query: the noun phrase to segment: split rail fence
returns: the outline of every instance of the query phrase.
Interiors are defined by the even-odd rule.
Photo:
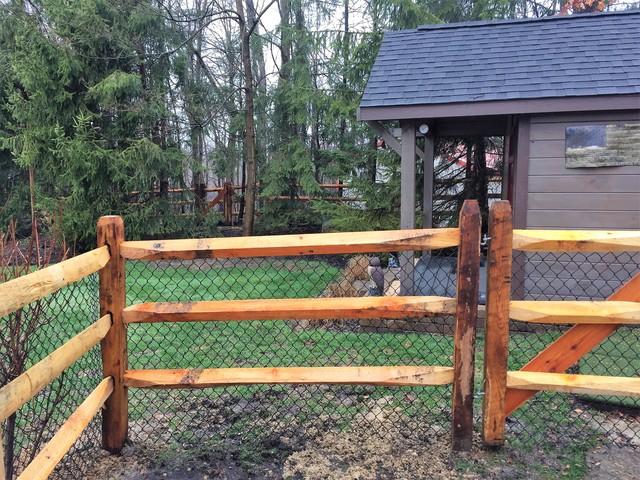
[[[622,325],[640,325],[640,272],[603,301],[545,301],[511,300],[513,271],[512,266],[513,252],[640,252],[640,236],[638,231],[513,230],[510,204],[506,200],[493,203],[489,217],[489,234],[490,238],[488,258],[487,317],[485,339],[483,438],[486,445],[499,446],[505,442],[505,419],[539,391],[547,391],[640,397],[640,377],[623,377],[570,374],[565,372],[612,334]],[[573,325],[518,371],[508,371],[509,321],[545,324]]]
[[[101,345],[103,379],[17,478],[23,479],[47,478],[98,412],[102,409],[102,447],[115,454],[123,448],[128,432],[128,388],[201,388],[245,384],[349,384],[389,386],[453,385],[452,414],[452,446],[454,450],[470,450],[473,430],[473,412],[475,332],[478,304],[480,249],[480,212],[476,202],[468,201],[463,207],[458,228],[209,239],[145,241],[125,241],[123,220],[116,216],[102,217],[97,226],[98,248],[89,252],[0,285],[0,316],[6,315],[98,271],[100,319],[0,389],[0,423],[13,414],[97,344]],[[300,367],[130,370],[127,363],[127,325],[132,323],[233,321],[278,319],[379,318],[432,317],[443,314],[456,315],[453,367],[433,366]],[[151,260],[293,256],[376,252],[427,251],[458,246],[457,293],[455,298],[430,296],[233,300],[178,303],[144,303],[127,306],[125,294],[125,260]]]
[[[100,312],[98,320],[0,389],[0,423],[9,417],[100,342],[103,378],[20,475],[21,479],[47,478],[95,416],[102,409],[102,446],[111,453],[122,450],[128,431],[128,388],[190,389],[253,384],[337,384],[395,386],[453,385],[451,408],[453,450],[470,450],[473,430],[474,364],[480,273],[480,215],[477,202],[467,201],[462,208],[458,228],[231,238],[141,241],[126,241],[122,218],[112,216],[102,217],[97,226],[99,248],[0,285],[0,318],[98,271]],[[605,301],[538,301],[512,300],[513,252],[599,252],[640,251],[639,232],[513,230],[509,202],[495,202],[490,210],[484,373],[483,439],[486,445],[498,446],[505,442],[505,419],[539,390],[580,393],[640,396],[640,378],[569,374],[564,372],[622,325],[640,324],[640,274],[635,276]],[[127,325],[163,322],[233,322],[273,320],[372,319],[425,318],[444,315],[455,315],[453,366],[416,365],[229,368],[129,369],[127,357]],[[456,296],[407,296],[230,300],[125,304],[125,261],[149,261],[263,257],[267,256],[292,257],[329,254],[428,251],[458,247]],[[509,321],[573,325],[519,371],[508,371]]]
[[[0,389],[0,424],[8,418],[58,377],[71,365],[102,341],[103,348],[112,341],[112,314],[106,310],[98,320]],[[84,254],[10,281],[0,284],[0,317],[16,311],[37,300],[53,293],[98,271],[103,272],[110,272],[111,257],[109,249],[105,244]],[[114,387],[114,379],[109,373],[105,372],[104,378],[63,424],[58,431],[20,474],[19,479],[26,480],[47,478],[110,396]],[[0,440],[0,479],[4,479],[4,457]]]

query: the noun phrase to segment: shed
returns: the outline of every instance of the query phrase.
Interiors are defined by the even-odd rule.
[[[501,21],[486,21],[428,25],[410,30],[386,32],[359,107],[359,119],[369,123],[401,156],[401,228],[414,228],[416,209],[416,161],[424,162],[423,226],[431,226],[434,136],[503,136],[505,145],[503,197],[512,202],[515,228],[573,228],[640,229],[640,10]],[[397,139],[385,125],[399,120],[401,134]],[[416,147],[416,136],[428,128],[422,150]]]

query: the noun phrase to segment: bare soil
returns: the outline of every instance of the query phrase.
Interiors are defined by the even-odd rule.
[[[135,443],[126,447],[119,457],[102,452],[85,478],[122,480],[191,479],[201,480],[210,479],[234,480],[255,479],[331,480],[400,479],[543,479],[555,474],[560,477],[578,478],[571,466],[541,450],[522,451],[507,447],[499,451],[482,449],[480,439],[476,437],[473,452],[452,454],[450,450],[450,433],[448,428],[426,423],[410,432],[398,425],[399,408],[390,406],[386,397],[370,400],[367,411],[356,416],[348,429],[340,430],[327,424],[324,430],[318,428],[323,424],[316,421],[294,425],[296,430],[265,437],[251,449],[249,463],[243,456],[243,446],[238,439],[227,439],[215,446],[185,447],[177,446],[170,451],[163,445]],[[588,456],[588,478],[598,480],[608,478],[632,479],[640,467],[637,450],[611,447],[592,451]],[[215,421],[209,411],[210,434],[213,439],[221,434],[212,427]],[[159,420],[157,431],[162,437],[168,426]],[[260,415],[257,408],[253,414]]]
[[[608,480],[612,479],[621,480],[630,480],[640,478],[640,453],[637,449],[629,447],[606,446],[595,449],[587,455],[588,472],[585,478],[589,480]]]

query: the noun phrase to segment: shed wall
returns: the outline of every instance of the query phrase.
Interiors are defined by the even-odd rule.
[[[528,173],[527,215],[526,222],[528,228],[640,229],[640,166],[609,167],[569,169],[565,168],[565,128],[571,126],[613,123],[627,121],[640,121],[640,110],[597,114],[543,115],[531,116]]]
[[[614,123],[626,121],[640,121],[640,110],[597,114],[543,115],[531,116],[529,132],[528,192],[526,198],[526,228],[577,229],[640,229],[640,166],[609,167],[569,169],[565,168],[565,127],[572,126]],[[517,254],[514,259],[514,296],[520,298],[549,299],[604,299],[616,290],[640,269],[640,253],[558,254],[541,252]]]

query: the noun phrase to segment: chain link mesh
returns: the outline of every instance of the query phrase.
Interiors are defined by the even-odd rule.
[[[542,392],[534,396],[508,419],[507,438],[512,445],[533,445],[541,449],[586,449],[598,442],[622,446],[640,447],[640,398],[594,395],[571,395],[562,393]],[[513,252],[513,298],[531,300],[605,300],[640,271],[640,254],[626,253],[587,253]],[[640,329],[634,326],[622,326],[569,370],[569,373],[627,377],[638,377],[640,373]],[[571,325],[538,325],[511,321],[510,329],[509,370],[518,370],[568,329]]]
[[[99,316],[97,273],[79,281],[0,319],[0,361],[8,367],[22,351],[26,357],[26,362],[22,370],[27,369],[97,320]],[[1,424],[5,439],[5,455],[13,458],[14,477],[19,474],[102,379],[102,371],[99,346],[96,346],[68,368],[62,374],[16,412],[15,429],[10,418]],[[53,478],[81,478],[86,469],[86,452],[96,450],[100,444],[99,414],[90,424],[54,472]],[[24,340],[19,344],[10,342],[11,338]],[[32,333],[25,333],[28,325],[33,325]],[[2,384],[8,383],[13,378],[2,378]],[[21,330],[10,328],[10,324],[19,325]]]
[[[233,457],[245,469],[254,472],[265,464],[277,464],[307,442],[328,432],[362,428],[385,431],[387,435],[430,436],[449,431],[451,394],[450,387],[392,388],[361,386],[299,385],[294,386],[256,385],[197,390],[160,390],[130,389],[130,440],[160,456],[183,449]],[[452,316],[443,317],[420,320],[343,319],[280,321],[205,322],[134,324],[129,326],[129,368],[181,368],[397,365],[452,365]],[[445,256],[427,256],[414,260],[403,255],[334,256],[173,261],[169,262],[127,262],[127,302],[265,298],[349,297],[400,294],[402,282],[413,285],[414,293],[428,295],[455,295],[456,249],[451,249]]]
[[[449,443],[451,414],[451,387],[390,387],[306,385],[254,385],[190,390],[129,389],[129,438],[133,445],[161,468],[170,464],[183,453],[212,465],[213,472],[232,462],[253,475],[279,478],[284,460],[310,442],[326,443],[327,433],[362,431],[381,436],[410,439],[415,444]],[[129,369],[178,368],[393,365],[452,365],[454,318],[444,316],[426,319],[342,319],[282,321],[205,322],[131,324],[128,330]],[[127,303],[259,298],[345,297],[406,294],[455,296],[455,248],[422,255],[366,255],[141,262],[127,261]],[[534,449],[550,452],[561,460],[600,442],[626,446],[640,446],[639,399],[540,392],[509,418],[507,426],[507,456]],[[639,270],[638,254],[564,254],[515,252],[513,294],[516,299],[604,300]],[[101,375],[100,354],[96,347],[18,411],[14,444],[16,473],[20,471],[99,382]],[[41,301],[39,327],[28,344],[28,366],[45,356],[98,318],[97,275],[93,275]],[[639,328],[623,327],[572,368],[575,373],[634,377],[640,375]],[[569,327],[545,326],[511,322],[509,369],[517,370]],[[81,477],[100,449],[99,415],[54,472],[54,478]],[[476,427],[479,433],[481,415],[483,330],[478,331]],[[28,315],[37,312],[32,307],[24,310]],[[481,301],[486,293],[481,283]],[[3,362],[9,353],[1,351]]]

